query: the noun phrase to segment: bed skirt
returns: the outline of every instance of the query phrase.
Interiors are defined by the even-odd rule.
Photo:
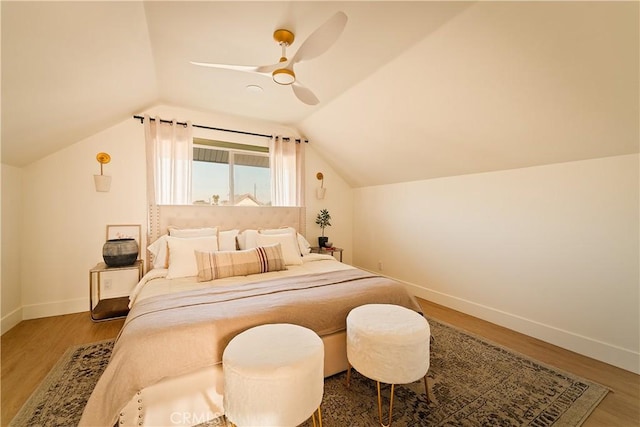
[[[223,385],[222,364],[202,368],[189,374],[178,377],[165,379],[138,392],[120,412],[118,426],[159,426],[166,427],[191,426],[199,424],[223,415]],[[325,347],[324,376],[328,377],[346,370],[348,363],[346,355],[346,331],[341,331],[322,338]]]

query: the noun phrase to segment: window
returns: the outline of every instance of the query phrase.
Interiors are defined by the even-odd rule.
[[[197,204],[228,205],[253,205],[258,206],[271,205],[269,154],[267,147],[254,146],[248,145],[194,138],[192,173],[192,203]]]

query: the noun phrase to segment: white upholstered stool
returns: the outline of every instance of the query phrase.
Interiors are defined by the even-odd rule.
[[[223,352],[224,395],[223,402],[226,419],[237,426],[296,426],[313,416],[314,427],[316,423],[315,411],[317,410],[319,424],[322,425],[320,409],[324,388],[324,345],[319,336],[311,330],[300,326],[289,324],[269,324],[255,327],[245,331],[233,338]]]
[[[408,308],[389,304],[367,304],[354,309],[347,315],[347,354],[349,365],[347,376],[347,386],[350,382],[351,366],[366,377],[377,381],[378,405],[380,424],[384,426],[382,419],[382,407],[380,389],[380,382],[391,384],[391,391],[388,426],[391,426],[394,388],[394,384],[407,384],[423,378],[427,400],[429,400],[426,375],[429,367],[430,345],[430,328],[426,319],[418,313]]]

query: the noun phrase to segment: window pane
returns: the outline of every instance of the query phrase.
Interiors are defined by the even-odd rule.
[[[254,164],[259,164],[263,163],[263,159],[266,159],[267,166],[249,166],[235,163],[234,168],[235,205],[271,205],[270,188],[270,171],[268,165],[268,157],[243,155],[243,157],[254,157]]]
[[[192,168],[192,199],[194,204],[202,203],[207,204],[217,204],[221,205],[229,203],[229,165],[225,163],[218,163],[207,161],[193,161]]]
[[[270,167],[268,154],[261,154],[264,147],[255,147],[261,150],[239,151],[221,146],[207,146],[201,145],[194,147],[193,153],[192,184],[192,199],[194,204],[241,205],[271,205],[270,190]],[[231,197],[232,191],[235,196]]]

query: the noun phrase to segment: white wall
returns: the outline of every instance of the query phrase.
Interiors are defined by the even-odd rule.
[[[0,283],[1,293],[0,316],[1,322],[0,333],[4,333],[22,320],[22,299],[20,281],[20,265],[21,235],[22,223],[21,219],[22,205],[22,170],[15,167],[1,164],[1,185],[2,199],[1,222],[1,274]]]
[[[312,141],[306,149],[306,207],[306,225],[307,231],[306,236],[313,247],[318,245],[317,237],[321,235],[321,229],[315,222],[317,215],[321,209],[327,209],[332,217],[330,227],[325,228],[325,234],[334,245],[343,249],[343,262],[352,264],[353,254],[352,238],[353,228],[352,216],[353,208],[353,190],[344,180],[327,162],[314,147]],[[317,172],[322,172],[324,176],[324,186],[326,190],[324,199],[317,199],[316,190],[320,187],[321,183],[316,177]]]
[[[107,224],[141,224],[143,238],[146,234],[147,217],[144,136],[144,127],[136,119],[128,118],[118,124],[23,168],[3,169],[3,220],[14,222],[21,218],[24,226],[21,238],[8,234],[2,236],[3,262],[2,281],[14,287],[3,287],[2,311],[16,310],[18,320],[85,311],[89,308],[88,288],[88,270],[102,260],[102,248],[105,238]],[[144,112],[166,119],[190,120],[194,123],[215,127],[244,130],[259,133],[297,136],[295,130],[280,125],[224,115],[215,115],[163,105],[158,105]],[[350,245],[351,211],[350,205],[344,203],[345,196],[339,194],[346,184],[329,171],[327,180],[333,184],[332,196],[335,203],[336,227],[335,242]],[[108,152],[113,159],[104,168],[104,174],[112,176],[111,190],[107,193],[96,193],[92,177],[100,171],[95,155],[102,151]],[[238,142],[266,143],[264,139],[198,129],[194,129],[194,136],[221,138]],[[8,278],[5,269],[5,245],[15,249],[12,266],[22,266]],[[5,214],[5,199],[23,194],[23,209],[13,207]],[[315,168],[331,169],[312,150],[308,150],[307,161]],[[308,234],[315,236],[314,223],[308,225]],[[15,245],[15,241],[22,242],[20,254]],[[315,216],[316,205],[309,210]],[[14,297],[15,293],[21,294],[21,300]],[[346,234],[344,238],[339,235],[338,230]]]
[[[637,154],[607,158],[358,189],[354,190],[354,265],[378,272],[378,262],[383,263],[381,273],[405,281],[417,295],[634,372],[640,372],[639,251],[639,159]]]
[[[132,119],[128,119],[89,138],[24,167],[24,199],[23,218],[24,222],[21,277],[23,312],[24,319],[41,317],[88,310],[88,270],[102,260],[102,245],[106,239],[106,224],[141,224],[145,230],[146,221],[144,135],[143,127]],[[100,173],[100,167],[95,157],[101,151],[111,154],[111,162],[104,166],[104,174],[112,176],[110,192],[96,192],[92,175]]]

